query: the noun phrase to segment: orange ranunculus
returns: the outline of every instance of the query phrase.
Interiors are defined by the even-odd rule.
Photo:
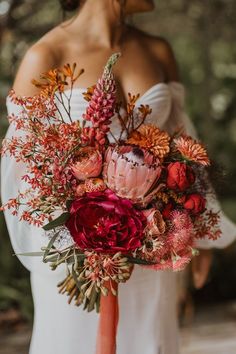
[[[202,196],[200,194],[194,193],[186,197],[186,200],[184,204],[184,208],[189,211],[194,215],[202,213],[205,209],[206,203],[206,199]]]
[[[80,149],[77,155],[74,163],[71,167],[73,173],[76,178],[80,180],[85,180],[88,178],[93,177],[97,177],[100,175],[102,168],[102,156],[100,152],[96,149],[92,147],[85,147]]]
[[[190,187],[195,181],[195,176],[192,168],[184,163],[178,162],[173,162],[168,165],[167,170],[167,187],[171,189],[183,191]]]

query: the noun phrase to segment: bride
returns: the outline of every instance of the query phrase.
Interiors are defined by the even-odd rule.
[[[138,104],[148,104],[153,109],[148,121],[170,131],[180,123],[184,124],[188,133],[195,134],[194,129],[184,111],[184,88],[179,82],[178,72],[172,49],[165,39],[149,35],[126,24],[125,17],[130,14],[154,10],[153,0],[69,0],[61,0],[62,5],[67,9],[78,9],[78,13],[71,19],[54,28],[29,49],[22,62],[15,79],[14,88],[18,95],[33,95],[38,91],[31,83],[31,79],[54,67],[59,67],[66,63],[77,62],[79,67],[85,69],[85,73],[79,78],[78,86],[74,88],[71,102],[73,119],[79,119],[87,104],[82,95],[86,88],[93,85],[101,75],[104,66],[111,53],[121,52],[122,56],[114,69],[118,90],[118,99],[125,104],[128,98],[128,92],[140,93]],[[120,286],[119,298],[120,308],[120,317],[117,340],[117,354],[178,354],[178,336],[176,312],[176,275],[170,271],[156,272],[136,266],[129,283]],[[64,276],[65,271],[63,267],[53,272],[36,257],[25,257],[19,256],[20,260],[31,273],[31,283],[35,308],[33,332],[29,354],[94,354],[95,348],[98,315],[94,313],[86,313],[82,309],[68,304],[65,297],[58,294],[56,285]],[[6,211],[5,215],[10,236],[15,253],[38,251],[47,242],[41,230],[22,222],[18,223],[15,217]],[[24,190],[24,183],[19,177],[24,174],[24,165],[18,164],[7,156],[2,159],[2,203],[17,195],[18,190]],[[205,249],[195,261],[193,266],[195,285],[200,288],[205,280],[210,262],[210,253],[207,249],[212,247],[209,241],[201,240],[198,246]],[[213,244],[217,247],[225,247],[234,239],[236,232],[234,226],[221,211],[221,220],[222,238]],[[20,109],[7,98],[8,114],[15,113]],[[14,127],[10,126],[7,134],[8,138],[16,134]],[[118,134],[119,126],[113,117],[113,128]],[[217,201],[208,200],[217,211],[219,207]]]

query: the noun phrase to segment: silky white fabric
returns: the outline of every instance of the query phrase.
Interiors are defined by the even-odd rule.
[[[125,284],[121,284],[119,293],[120,315],[117,343],[117,354],[178,354],[178,336],[176,316],[176,275],[170,271],[157,272],[136,266],[130,280]],[[66,297],[58,294],[56,285],[65,275],[65,270],[63,266],[55,271],[51,271],[48,265],[42,263],[41,258],[19,256],[20,260],[31,273],[31,280],[35,311],[33,334],[29,354],[95,354],[95,347],[98,316],[95,312],[88,314],[81,309],[67,303]],[[164,83],[159,83],[150,88],[137,102],[136,107],[140,104],[148,104],[152,109],[152,113],[146,122],[155,124],[170,131],[180,124],[184,124],[188,133],[196,135],[195,130],[184,111],[184,87],[179,83],[173,82],[168,84]],[[41,229],[31,226],[24,222],[20,222],[6,210],[5,215],[11,240],[15,253],[38,251],[47,241]],[[5,155],[2,159],[2,199],[4,204],[9,198],[16,196],[18,191],[26,188],[25,183],[21,181],[20,176],[24,174],[25,166],[16,162]],[[206,248],[212,247],[225,247],[235,239],[236,233],[235,225],[221,212],[221,225],[223,233],[222,238],[213,244],[207,240],[199,241],[199,246]],[[82,93],[85,89],[75,88],[72,95],[71,106],[72,117],[75,121],[80,118],[88,103],[83,99]],[[114,135],[119,136],[120,127],[117,118],[113,117],[112,130]],[[7,106],[9,114],[18,112],[19,108],[7,99]],[[17,134],[12,124],[8,130],[6,138],[10,138]],[[219,204],[214,202],[214,209],[219,210]]]

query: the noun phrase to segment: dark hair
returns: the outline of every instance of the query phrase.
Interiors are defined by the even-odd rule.
[[[59,0],[60,3],[63,11],[74,11],[79,8],[80,4],[80,0]]]

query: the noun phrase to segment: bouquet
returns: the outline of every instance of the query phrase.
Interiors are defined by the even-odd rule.
[[[14,215],[19,215],[20,220],[43,228],[48,239],[48,245],[41,251],[43,262],[48,262],[53,270],[62,264],[66,265],[67,275],[59,285],[59,292],[68,294],[69,300],[89,311],[100,310],[100,320],[97,353],[114,353],[116,329],[118,318],[118,285],[129,280],[135,265],[146,267],[156,270],[182,270],[198,252],[196,248],[197,239],[205,237],[212,239],[218,238],[221,232],[218,227],[219,215],[206,208],[206,198],[210,190],[207,175],[207,167],[211,164],[206,151],[201,143],[196,141],[179,129],[175,134],[171,135],[155,126],[146,123],[146,119],[152,111],[148,105],[135,106],[139,95],[129,94],[126,110],[116,98],[116,84],[112,70],[120,54],[114,54],[109,58],[102,75],[95,86],[89,88],[83,95],[88,104],[85,113],[75,121],[72,118],[70,105],[74,84],[83,71],[77,71],[75,64],[52,70],[42,75],[41,81],[32,81],[41,91],[33,97],[17,97],[14,91],[10,92],[11,99],[22,108],[21,113],[9,117],[10,122],[22,133],[3,142],[2,154],[9,154],[19,162],[23,162],[26,167],[26,174],[21,177],[29,187],[1,208],[11,208]],[[120,124],[119,137],[111,128],[111,123],[115,118]]]

